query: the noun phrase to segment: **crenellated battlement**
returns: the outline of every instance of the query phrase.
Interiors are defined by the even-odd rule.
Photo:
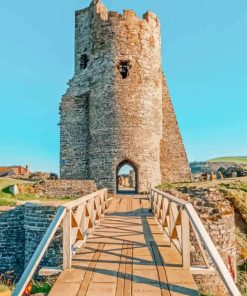
[[[151,11],[147,11],[143,16],[143,19],[147,21],[150,24],[155,26],[159,26],[159,20],[157,16]]]
[[[108,11],[107,9],[101,1],[97,0],[92,0],[94,1],[90,4],[93,5],[95,13],[99,15],[100,15],[100,16],[104,21],[108,20]]]
[[[100,0],[93,0],[90,5],[89,7],[79,10],[76,11],[76,17],[78,17],[86,13],[90,10],[95,14],[96,14],[104,21],[111,21],[113,18],[115,22],[116,20],[117,19],[121,21],[131,22],[135,21],[137,22],[141,22],[145,21],[146,22],[152,27],[159,27],[159,22],[158,18],[152,11],[148,11],[144,13],[142,18],[139,18],[136,13],[132,10],[131,9],[123,10],[122,14],[118,12],[114,11],[109,11],[105,6]]]

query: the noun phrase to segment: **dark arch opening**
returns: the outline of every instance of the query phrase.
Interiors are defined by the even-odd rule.
[[[131,162],[127,160],[125,160],[120,163],[119,164],[116,169],[116,192],[119,194],[134,194],[138,193],[138,172],[136,166]]]

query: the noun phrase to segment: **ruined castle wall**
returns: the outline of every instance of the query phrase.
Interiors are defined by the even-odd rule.
[[[107,21],[108,16],[105,9],[102,5],[98,4],[96,6],[92,5],[88,8],[76,12],[75,55],[75,75],[69,83],[69,87],[62,101],[61,120],[61,178],[88,179],[94,179],[99,187],[107,186],[112,178],[112,160],[114,156],[116,144],[114,137],[118,129],[116,125],[116,112],[114,112],[114,102],[115,94],[114,90],[113,63],[114,65],[113,42],[114,38],[110,21]],[[88,63],[85,69],[80,69],[81,55],[87,55]],[[78,102],[77,106],[69,112],[70,105],[75,105],[74,101]],[[87,95],[87,100],[82,99]],[[74,96],[71,102],[70,96]]]
[[[160,168],[160,142],[162,135],[162,87],[161,54],[160,25],[156,16],[150,12],[144,15],[144,19],[139,19],[133,11],[128,10],[124,12],[122,19],[113,19],[113,27],[116,32],[115,44],[116,48],[116,63],[123,61],[129,61],[130,64],[129,75],[126,79],[122,79],[118,68],[115,67],[116,76],[115,81],[116,85],[117,115],[120,127],[118,134],[118,151],[114,166],[126,159],[136,164],[137,168],[139,184],[139,190],[144,192],[147,188],[147,181],[157,184],[161,183]]]
[[[121,127],[118,124],[116,100],[115,81],[115,77],[114,67],[116,66],[115,57],[115,51],[114,42],[115,34],[110,16],[105,21],[100,14],[94,14],[91,23],[91,32],[94,44],[92,53],[94,60],[92,67],[92,71],[90,100],[90,135],[89,158],[89,169],[91,179],[95,180],[98,187],[107,187],[113,191],[115,187],[114,180],[113,161],[117,154],[118,142],[117,136]],[[96,12],[101,13],[97,5],[94,9]]]
[[[171,100],[167,84],[165,78],[163,78],[163,134],[161,144],[161,156],[160,154],[162,181],[163,183],[178,182],[187,181],[191,181],[191,173],[181,135]]]
[[[24,249],[23,249],[25,257],[25,266],[27,265],[44,235],[46,231],[53,219],[58,209],[57,207],[40,205],[28,203],[25,206],[24,219],[25,241]],[[63,262],[62,237],[62,228],[60,227],[57,231],[52,240],[45,254],[40,263],[39,267],[61,267]]]
[[[61,118],[60,125],[61,123],[60,136],[61,142],[60,151],[61,165],[60,163],[61,171],[61,178],[76,179],[88,179],[89,175],[88,170],[88,140],[89,136],[88,115],[89,115],[88,108],[88,96],[75,97],[66,97],[63,101],[61,105]]]
[[[54,217],[57,211],[57,206],[46,206],[29,203],[6,211],[0,212],[0,274],[6,272],[13,271],[17,279],[20,277],[45,233],[47,229]],[[62,264],[62,228],[59,228],[48,248],[37,270],[38,273],[39,267],[60,267]]]
[[[24,219],[24,205],[19,207],[5,212],[0,212],[0,274],[7,271],[15,271],[16,274],[19,275],[22,273],[24,265],[23,247],[25,244]]]
[[[81,60],[81,55],[86,54],[89,58],[92,48],[90,22],[92,12],[87,9],[76,12],[75,19],[75,77],[69,81],[69,87],[62,99],[60,107],[60,172],[61,178],[72,179],[89,179],[88,157],[89,133],[89,107],[90,81],[91,73],[88,67],[82,71],[80,70]],[[89,65],[93,62],[91,57],[88,62]]]
[[[146,190],[147,179],[158,185],[161,181],[159,169],[160,142],[162,134],[162,98],[160,32],[160,27],[156,16],[149,12],[140,20],[133,11],[127,11],[122,15],[112,12],[108,13],[102,4],[98,3],[76,13],[75,77],[69,82],[69,88],[63,98],[61,106],[61,178],[88,179],[94,179],[99,187],[106,186],[111,189],[115,189],[117,165],[125,159],[136,165],[138,171],[139,191]],[[129,61],[130,69],[128,77],[123,79],[119,70],[120,61]],[[80,59],[82,54],[87,54],[89,61],[86,69],[80,69]],[[81,100],[85,94],[89,95],[87,102]]]
[[[34,193],[40,196],[51,198],[56,198],[61,199],[69,197],[72,198],[78,198],[84,196],[93,192],[97,190],[97,188],[95,182],[90,180],[64,180],[58,179],[60,180],[49,180],[37,183],[33,186],[34,190]],[[22,186],[22,187],[27,186],[30,184]],[[22,191],[25,192],[25,189]],[[19,185],[18,188],[20,187]]]
[[[62,100],[61,107],[61,162],[60,169],[62,178],[77,179],[90,179],[95,180],[98,187],[107,187],[114,192],[116,188],[116,169],[121,162],[127,161],[137,169],[138,188],[140,192],[147,190],[147,180],[154,185],[159,184],[163,180],[187,180],[189,173],[188,164],[181,138],[170,101],[163,103],[163,79],[161,67],[161,54],[160,25],[156,16],[149,11],[140,20],[133,11],[127,10],[122,14],[114,12],[108,12],[100,1],[93,1],[89,7],[76,12],[75,61],[75,75],[69,82],[69,87]],[[127,69],[127,76],[123,76],[121,70],[124,64]],[[161,139],[168,135],[168,139],[163,140],[165,145],[161,145]],[[165,113],[166,106],[170,109]],[[169,123],[176,126],[168,127]],[[177,171],[182,167],[181,174]]]
[[[147,179],[154,184],[160,183],[160,142],[162,135],[162,83],[161,64],[160,27],[156,16],[149,12],[145,15],[144,19],[140,19],[131,11],[125,11],[123,15],[111,12],[107,12],[102,4],[98,3],[76,13],[76,33],[75,76],[69,83],[69,88],[62,101],[61,122],[61,177],[66,178],[87,178],[94,179],[99,187],[106,186],[111,189],[115,189],[117,165],[124,160],[128,160],[138,168],[139,191],[146,191]],[[75,98],[88,92],[88,138],[82,129],[86,124],[83,110],[79,111],[81,98],[76,105]],[[120,61],[128,61],[130,65],[128,78],[123,79],[119,70]],[[89,58],[88,68],[81,70],[78,63],[82,54],[87,54]],[[88,174],[84,173],[82,160],[83,152],[86,158],[86,149],[88,162]],[[88,147],[82,144],[88,139]]]

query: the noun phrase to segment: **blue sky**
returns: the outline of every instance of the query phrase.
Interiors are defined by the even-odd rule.
[[[214,157],[232,155],[247,155],[247,42],[247,0],[241,0],[158,0],[104,0],[105,5],[111,10],[134,9],[140,17],[146,10],[152,10],[158,15],[161,22],[163,51],[163,66],[188,154],[189,160],[204,160]],[[65,92],[67,80],[73,76],[74,36],[74,10],[87,6],[90,1],[74,0],[44,0],[40,1],[26,0],[0,0],[0,34],[1,38],[0,55],[0,126],[1,130],[0,149],[0,165],[30,164],[32,170],[44,170],[58,172],[59,160],[59,119],[58,108],[61,96]]]
[[[133,168],[132,167],[128,165],[124,165],[124,167],[123,165],[119,171],[118,175],[125,174],[129,174],[132,169],[133,171]]]

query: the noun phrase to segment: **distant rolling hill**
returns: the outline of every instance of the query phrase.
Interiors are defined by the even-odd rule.
[[[210,170],[216,171],[221,167],[227,168],[235,165],[243,167],[247,167],[247,156],[233,156],[229,157],[221,157],[212,159],[205,161],[194,162],[190,163],[191,170],[193,174],[199,174],[197,173],[207,172],[212,171]]]
[[[233,156],[231,157],[221,157],[208,160],[207,162],[214,162],[212,163],[218,162],[223,163],[227,163],[231,162],[229,163],[242,164],[246,164],[247,166],[247,156],[239,156],[233,157]]]

